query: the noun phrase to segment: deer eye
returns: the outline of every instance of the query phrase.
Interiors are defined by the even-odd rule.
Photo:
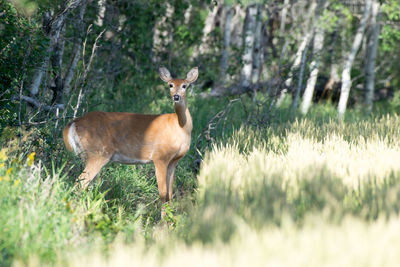
[[[185,89],[186,87],[185,83],[183,86],[182,84],[182,88]]]
[[[169,84],[169,87],[172,88],[173,88],[173,84]]]

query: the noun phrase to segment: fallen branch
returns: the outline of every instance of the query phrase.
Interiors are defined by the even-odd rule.
[[[252,83],[247,86],[243,86],[238,83],[237,85],[234,85],[227,87],[220,85],[216,86],[210,93],[210,96],[232,96],[245,94],[250,92],[261,91],[266,88],[269,88],[274,81],[270,80],[271,81],[264,82]]]
[[[57,104],[50,106],[40,102],[36,99],[35,98],[23,95],[19,95],[21,96],[14,96],[13,95],[12,100],[23,100],[37,107],[48,111],[58,109],[64,109],[64,104]]]

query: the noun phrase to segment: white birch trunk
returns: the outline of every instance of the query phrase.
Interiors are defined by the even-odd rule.
[[[169,44],[172,40],[172,35],[171,35],[169,30],[170,26],[168,22],[168,21],[173,15],[174,11],[174,7],[167,2],[166,3],[166,11],[165,16],[161,17],[156,23],[155,25],[153,37],[153,47],[152,51],[154,56],[153,57],[153,61],[158,63],[161,59],[159,54],[166,52],[167,48]]]
[[[280,36],[283,37],[285,29],[286,23],[287,13],[289,6],[290,5],[289,0],[284,0],[283,6],[281,14],[281,18],[280,31]]]
[[[33,77],[31,85],[29,89],[31,97],[32,96],[37,96],[39,92],[40,85],[42,81],[44,73],[47,71],[50,59],[50,54],[52,50],[52,49],[49,45],[49,47],[46,52],[46,56],[45,56],[44,60],[40,66],[35,72],[34,76]]]
[[[80,11],[79,12],[78,18],[75,24],[75,28],[78,32],[77,35],[78,35],[75,40],[72,53],[73,56],[67,71],[64,78],[63,85],[63,94],[66,96],[70,94],[71,88],[71,83],[74,76],[77,65],[81,57],[82,47],[82,35],[84,31],[84,23],[83,18],[86,11],[87,4],[88,3],[84,2],[81,7]],[[104,19],[104,15],[103,13],[103,17]]]
[[[231,45],[237,48],[241,48],[243,44],[243,39],[242,35],[243,31],[243,23],[246,13],[244,9],[243,9],[241,5],[237,5],[233,8],[235,9],[235,14],[232,19],[231,43]]]
[[[308,80],[307,81],[306,89],[305,90],[303,96],[301,108],[301,113],[306,114],[311,104],[316,82],[318,76],[319,68],[320,54],[323,46],[324,36],[324,31],[323,29],[319,27],[316,31],[314,38],[313,49],[313,55],[314,57],[310,65],[311,72]]]
[[[205,25],[203,29],[203,32],[201,42],[197,49],[194,50],[192,57],[194,58],[198,56],[199,55],[204,54],[209,51],[210,46],[209,44],[210,34],[215,28],[216,21],[217,19],[217,15],[220,7],[217,5],[215,5],[212,11],[210,11],[205,21]]]
[[[307,60],[307,55],[308,49],[310,45],[310,40],[309,38],[309,43],[308,41],[304,50],[301,58],[301,62],[300,66],[298,82],[294,99],[293,100],[290,110],[292,112],[293,112],[297,109],[300,93],[302,88],[303,76],[305,67]]]
[[[191,17],[193,9],[193,7],[190,3],[189,6],[185,11],[184,14],[184,22],[186,25],[189,24]]]
[[[288,76],[289,78],[285,80],[284,84],[285,88],[281,91],[276,104],[277,107],[281,106],[285,98],[288,91],[292,85],[293,79],[293,72],[299,68],[304,51],[306,48],[313,34],[314,30],[313,28],[311,31],[306,34],[305,34],[299,47],[296,53],[295,60],[289,72]]]
[[[242,57],[243,65],[241,72],[241,76],[240,83],[241,87],[248,87],[251,82],[251,77],[253,66],[253,53],[255,37],[256,20],[257,14],[258,9],[256,4],[248,5],[247,9],[246,16],[244,24],[243,37],[243,53]]]
[[[228,8],[225,19],[224,34],[224,47],[222,52],[221,63],[220,61],[221,78],[221,82],[223,85],[226,81],[227,70],[229,65],[229,55],[230,47],[232,26],[231,22],[235,11],[234,8],[228,7],[226,8]]]
[[[255,84],[259,82],[261,71],[262,73],[262,66],[264,58],[263,43],[263,34],[262,30],[263,22],[263,13],[264,9],[262,4],[259,4],[258,7],[256,24],[255,31],[255,39],[254,43],[253,60],[253,67],[251,80],[253,84]]]
[[[43,78],[44,73],[47,72],[49,63],[50,61],[50,56],[53,49],[53,45],[50,40],[49,46],[48,46],[46,50],[46,54],[43,61],[39,67],[35,70],[29,90],[31,96],[35,97],[38,95],[40,86]],[[48,11],[43,14],[43,24],[42,28],[45,28],[50,23],[51,17],[50,12]]]
[[[368,18],[370,14],[371,4],[371,0],[366,0],[365,9],[357,31],[352,45],[351,50],[345,62],[344,67],[342,73],[342,83],[339,102],[338,107],[338,114],[339,118],[343,118],[345,113],[349,96],[351,85],[351,69],[356,55],[361,43],[364,33]]]
[[[47,36],[48,36],[50,40],[49,45],[47,49],[45,58],[43,62],[39,68],[35,72],[34,76],[33,76],[31,85],[29,89],[30,93],[34,97],[38,95],[39,89],[44,73],[47,71],[50,59],[50,55],[53,50],[55,45],[60,37],[60,34],[66,19],[70,12],[79,6],[87,0],[78,0],[71,2],[67,0],[64,4],[64,11],[57,13],[52,19],[50,13],[51,12],[44,12],[44,22],[43,27]]]
[[[366,88],[365,101],[368,113],[372,112],[374,94],[375,80],[375,67],[378,44],[379,39],[380,26],[378,21],[379,5],[380,7],[379,1],[373,0],[371,14],[371,19],[370,23],[371,27],[371,33],[368,39],[367,55],[366,70],[366,83],[365,90]]]
[[[298,69],[300,65],[303,53],[306,48],[306,47],[314,33],[314,28],[312,25],[310,30],[307,30],[304,34],[295,56],[295,60],[289,71],[288,75],[288,79],[285,80],[283,89],[280,93],[275,106],[279,107],[281,106],[283,102],[286,97],[287,93],[292,85],[293,79],[294,71]],[[309,24],[310,22],[309,18],[314,14],[317,4],[314,0],[310,5],[308,12],[308,18],[306,21],[306,29],[310,28]]]
[[[98,6],[99,10],[97,15],[97,19],[94,23],[100,27],[102,27],[104,23],[104,19],[106,8],[106,0],[98,0]]]

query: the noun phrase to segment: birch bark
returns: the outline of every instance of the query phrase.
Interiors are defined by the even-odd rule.
[[[31,96],[35,97],[38,95],[43,76],[46,71],[47,71],[50,59],[50,55],[53,51],[60,38],[60,34],[64,26],[65,21],[69,14],[75,9],[82,4],[86,0],[77,0],[73,1],[69,0],[66,0],[64,4],[64,9],[53,17],[51,17],[50,12],[45,12],[43,20],[43,28],[46,34],[50,40],[49,45],[46,52],[46,56],[43,62],[40,67],[36,70],[32,79],[32,83],[29,89]]]
[[[366,72],[366,81],[365,90],[366,88],[365,100],[368,114],[372,111],[374,94],[375,86],[375,70],[377,51],[379,38],[380,26],[378,21],[379,17],[379,5],[380,7],[379,1],[373,0],[371,14],[370,24],[371,30],[370,35],[368,41],[367,53]]]
[[[245,18],[243,34],[244,34],[243,39],[243,53],[242,58],[243,66],[241,70],[240,86],[245,88],[249,86],[251,82],[251,76],[253,68],[253,53],[255,37],[256,20],[257,14],[258,9],[256,4],[252,4],[247,7],[246,18]]]
[[[213,11],[210,11],[205,21],[205,25],[203,29],[203,32],[201,42],[197,49],[194,50],[193,54],[193,58],[197,57],[198,55],[205,54],[210,48],[209,41],[210,37],[210,33],[215,29],[216,21],[218,19],[217,15],[219,11],[220,7],[221,6],[215,5],[212,10]]]
[[[262,4],[259,4],[258,7],[256,20],[255,35],[254,47],[253,56],[253,68],[251,78],[252,83],[255,84],[259,82],[260,77],[262,70],[262,65],[264,60],[263,41],[263,33],[262,29],[263,25],[263,13],[264,9]]]
[[[372,1],[370,0],[366,0],[364,12],[358,28],[349,54],[345,62],[344,67],[342,73],[342,83],[339,102],[338,107],[338,116],[343,119],[346,109],[350,91],[351,85],[351,71],[354,60],[361,43],[363,37],[367,22],[370,13]]]
[[[298,69],[300,65],[303,53],[311,39],[314,33],[314,27],[309,25],[310,23],[310,19],[308,18],[306,20],[306,27],[304,28],[309,29],[304,34],[301,42],[296,53],[294,62],[292,65],[288,74],[288,78],[286,79],[284,83],[284,87],[280,93],[278,98],[276,104],[277,107],[281,106],[285,98],[287,93],[290,89],[292,85],[293,79],[294,71]],[[310,15],[306,17],[310,17],[315,13],[316,6],[317,8],[317,4],[314,0],[310,5],[310,6],[307,13]]]
[[[227,70],[229,65],[229,60],[230,44],[231,40],[232,24],[231,25],[232,18],[235,12],[234,8],[230,7],[226,7],[228,8],[225,19],[224,34],[224,47],[222,52],[221,63],[220,61],[221,78],[221,82],[223,85],[226,81]]]
[[[318,77],[319,67],[320,56],[323,45],[324,37],[324,30],[320,27],[315,30],[317,31],[316,32],[314,37],[313,50],[313,59],[310,65],[311,72],[308,80],[307,81],[306,89],[305,90],[303,96],[301,108],[301,113],[306,114],[311,104],[317,78]]]
[[[153,37],[153,62],[157,62],[161,61],[161,54],[166,52],[169,45],[172,40],[172,35],[170,34],[169,27],[170,29],[169,21],[172,17],[175,11],[174,7],[167,2],[166,3],[166,11],[165,15],[158,20],[155,25]]]
[[[70,94],[71,88],[71,82],[74,76],[76,68],[80,58],[81,58],[82,46],[82,42],[83,38],[82,37],[84,33],[84,22],[83,20],[85,12],[86,12],[87,2],[83,2],[75,25],[76,30],[78,28],[78,32],[74,42],[73,51],[72,53],[73,55],[72,59],[63,80],[63,94],[66,96]],[[104,17],[104,13],[102,17],[103,19]],[[103,0],[104,2],[105,4],[105,0]]]

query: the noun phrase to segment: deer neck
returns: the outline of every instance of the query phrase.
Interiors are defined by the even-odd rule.
[[[175,104],[175,112],[177,115],[178,120],[179,124],[180,127],[189,133],[191,133],[193,125],[192,124],[192,119],[188,108],[187,105],[186,99],[185,98],[182,102],[176,103]]]

